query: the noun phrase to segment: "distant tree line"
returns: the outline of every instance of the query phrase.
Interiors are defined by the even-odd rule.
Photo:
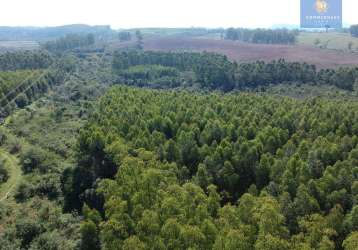
[[[112,37],[116,34],[114,30],[113,31],[109,25],[100,25],[92,26],[80,24],[76,24],[72,25],[68,25],[52,27],[12,27],[0,26],[0,40],[37,41],[43,41],[43,42],[60,38],[65,36],[69,34],[88,34],[90,33],[102,38],[107,38]]]
[[[350,32],[352,36],[357,37],[358,37],[358,24],[356,25],[352,25],[350,28]]]
[[[8,52],[0,55],[0,71],[11,71],[15,70],[36,69],[42,69],[46,68],[52,64],[53,59],[48,52],[44,51],[20,51],[18,52]]]
[[[234,28],[230,28],[226,30],[225,39],[232,40],[237,41],[235,40],[246,42],[264,44],[294,44],[296,41],[296,37],[298,34],[298,30],[291,31],[287,29],[256,29]]]
[[[84,47],[95,44],[95,38],[93,34],[80,35],[78,34],[70,34],[58,39],[53,41],[50,41],[44,44],[43,47],[48,50],[52,52],[61,52],[81,47]]]
[[[194,80],[201,88],[216,89],[227,91],[235,89],[250,89],[285,83],[304,83],[333,85],[346,90],[352,90],[355,83],[358,78],[358,68],[346,68],[317,70],[315,66],[306,63],[288,62],[282,59],[277,61],[267,62],[259,61],[252,63],[243,63],[239,64],[229,61],[226,56],[206,52],[202,53],[191,53],[187,52],[179,53],[168,52],[138,51],[117,52],[114,54],[113,65],[114,72],[119,75],[124,75],[128,76],[128,69],[134,66],[142,65],[141,69],[148,74],[149,65],[159,65],[174,68],[182,72],[193,72],[195,76]],[[131,79],[137,76],[130,73]],[[138,66],[135,71],[138,71]],[[148,69],[144,70],[145,66]]]
[[[317,70],[315,66],[306,63],[290,62],[289,63],[282,59],[266,63],[262,61],[258,61],[254,63],[245,63],[238,65],[236,76],[235,74],[236,85],[239,89],[263,87],[271,85],[275,85],[283,83],[305,83],[325,85],[333,85],[339,88],[349,90],[353,90],[354,85],[358,77],[358,68],[347,68],[343,67],[336,69],[327,69]]]

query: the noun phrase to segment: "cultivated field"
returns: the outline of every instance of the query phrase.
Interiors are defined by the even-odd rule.
[[[153,38],[144,40],[144,49],[149,50],[178,51],[207,51],[219,53],[227,55],[231,59],[240,62],[247,62],[259,60],[269,61],[283,58],[288,61],[306,62],[310,64],[315,64],[319,68],[332,68],[340,66],[358,66],[358,54],[335,50],[325,50],[308,45],[275,45],[253,44],[234,41],[200,38]]]

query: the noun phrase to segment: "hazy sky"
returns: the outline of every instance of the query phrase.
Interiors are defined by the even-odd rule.
[[[300,0],[184,0],[64,0],[0,0],[0,26],[52,26],[77,23],[81,23],[93,25],[98,24],[108,24],[115,28],[152,27],[232,27],[269,27],[274,24],[299,24]],[[358,23],[358,0],[343,0],[343,23]]]

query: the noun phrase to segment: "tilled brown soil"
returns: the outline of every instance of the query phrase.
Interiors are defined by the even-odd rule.
[[[262,60],[267,61],[276,60],[283,58],[288,61],[302,62],[306,62],[310,64],[314,64],[319,68],[333,68],[341,66],[358,66],[358,54],[344,52],[317,48],[308,46],[298,45],[278,45],[254,44],[232,41],[201,38],[154,38],[144,40],[144,49],[149,50],[174,51],[205,51],[214,52],[227,55],[231,60],[235,60],[239,62],[250,62],[258,60]]]

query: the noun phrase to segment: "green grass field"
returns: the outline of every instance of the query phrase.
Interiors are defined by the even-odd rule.
[[[349,51],[348,46],[351,41],[352,44],[351,51],[358,52],[358,38],[351,37],[351,35],[347,33],[342,33],[330,32],[326,33],[324,32],[302,32],[298,37],[298,44],[305,45],[314,46],[326,49],[331,49],[345,51]]]

